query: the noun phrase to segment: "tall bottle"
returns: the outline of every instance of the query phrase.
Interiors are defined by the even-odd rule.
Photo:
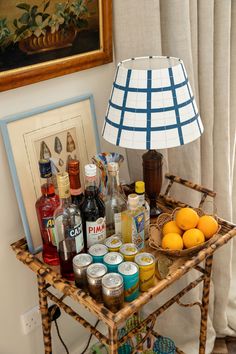
[[[122,212],[121,217],[122,225],[121,223],[122,229],[122,237],[123,243],[134,243],[140,252],[144,247],[144,239],[145,239],[144,235],[145,219],[144,208],[141,206],[139,206],[139,198],[137,194],[130,194],[128,197],[128,210]]]
[[[135,186],[135,192],[139,197],[139,206],[140,206],[144,207],[145,211],[145,238],[146,240],[149,236],[150,220],[150,207],[148,203],[145,199],[145,183],[142,181],[136,181]]]
[[[70,183],[70,188],[72,203],[76,204],[79,208],[81,207],[84,200],[84,195],[81,187],[80,174],[80,164],[79,160],[74,159],[70,159],[68,163],[68,171]]]
[[[50,265],[59,265],[59,258],[56,245],[56,239],[54,225],[54,221],[53,217],[55,209],[59,206],[59,197],[55,193],[54,186],[52,180],[52,174],[50,161],[43,159],[39,161],[39,168],[41,180],[41,191],[42,195],[36,202],[35,206],[42,239],[43,243],[43,251],[42,253],[44,262]]]
[[[98,188],[96,180],[96,165],[92,164],[87,164],[89,165],[85,165],[85,199],[81,208],[82,217],[83,221],[84,241],[85,247],[85,252],[87,252],[88,248],[94,244],[99,243],[103,243],[106,238],[106,228],[105,207],[104,202],[100,198],[98,194]]]
[[[116,234],[117,236],[121,236],[121,211],[127,210],[127,206],[126,202],[121,194],[119,190],[118,182],[118,178],[119,168],[118,163],[114,162],[110,162],[108,165],[108,191],[104,201],[105,201],[106,221],[106,237]]]
[[[59,255],[61,272],[62,276],[69,280],[74,280],[74,276],[72,260],[75,255],[84,252],[84,246],[82,224],[80,212],[77,206],[71,202],[69,176],[67,172],[57,173],[57,181],[60,200],[60,205],[55,211],[54,215],[55,227],[57,238],[57,244]]]

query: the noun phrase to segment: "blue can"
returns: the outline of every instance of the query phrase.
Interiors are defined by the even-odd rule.
[[[88,253],[92,256],[94,264],[95,263],[103,263],[103,257],[108,253],[108,249],[105,245],[101,244],[94,244],[89,248]]]
[[[109,274],[111,272],[117,273],[118,272],[118,268],[119,264],[121,264],[124,260],[124,258],[120,253],[116,252],[110,252],[106,254],[103,259],[103,263],[107,266]]]
[[[124,291],[125,301],[130,302],[136,299],[139,295],[139,269],[137,265],[133,262],[128,261],[121,263],[118,267],[118,272],[123,276],[124,284]]]

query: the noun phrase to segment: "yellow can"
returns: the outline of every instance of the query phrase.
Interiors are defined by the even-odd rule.
[[[120,248],[122,244],[122,243],[119,237],[114,235],[106,239],[105,244],[108,248],[109,252],[119,252]]]
[[[138,250],[134,243],[124,243],[120,248],[120,252],[123,256],[125,261],[129,261],[134,262],[134,259],[137,254],[138,254]]]
[[[145,291],[154,286],[155,278],[155,259],[153,255],[149,253],[144,252],[135,256],[135,262],[139,267],[139,272],[140,276],[139,281],[140,279],[140,291],[144,292]]]

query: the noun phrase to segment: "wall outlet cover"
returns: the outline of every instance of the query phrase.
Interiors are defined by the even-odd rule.
[[[21,321],[23,333],[26,335],[28,334],[36,328],[41,325],[41,316],[39,308],[39,306],[36,306],[34,307],[25,313],[21,315]]]

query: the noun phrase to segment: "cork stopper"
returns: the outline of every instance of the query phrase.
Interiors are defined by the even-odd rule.
[[[139,194],[144,194],[145,192],[145,183],[142,181],[136,181],[135,186],[135,192]]]
[[[63,199],[70,197],[70,187],[69,176],[67,172],[62,172],[57,174],[57,181],[59,194],[60,198],[64,198]]]
[[[139,198],[137,194],[129,194],[128,197],[128,202],[129,208],[133,210],[137,208],[139,204]]]

